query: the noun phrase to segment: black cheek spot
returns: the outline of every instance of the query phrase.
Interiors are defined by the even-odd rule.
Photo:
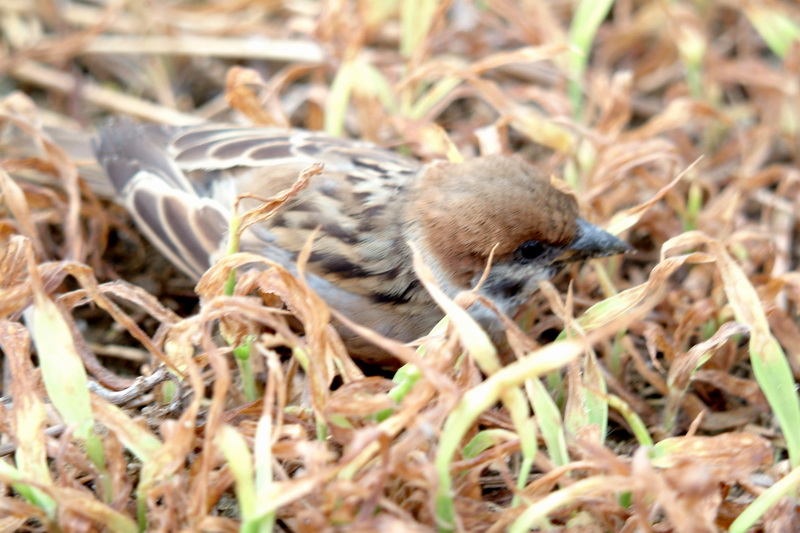
[[[505,298],[510,298],[516,295],[522,291],[525,285],[524,281],[509,279],[499,279],[487,282],[484,291],[489,294]]]

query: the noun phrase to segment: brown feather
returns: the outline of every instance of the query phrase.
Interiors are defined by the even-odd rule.
[[[546,177],[518,157],[489,156],[458,164],[437,162],[426,165],[367,143],[332,138],[306,131],[206,125],[183,128],[143,127],[121,119],[103,130],[95,152],[140,227],[169,258],[196,279],[224,252],[227,223],[237,196],[246,192],[267,198],[289,188],[303,169],[320,162],[325,169],[271,218],[248,228],[242,236],[241,250],[261,254],[292,269],[304,244],[318,230],[307,269],[309,283],[329,304],[354,321],[400,341],[410,341],[429,332],[442,315],[415,276],[407,242],[415,242],[440,285],[451,297],[477,283],[493,247],[497,245],[492,271],[480,291],[511,315],[535,292],[539,280],[553,276],[560,258],[578,239],[579,220],[576,200],[554,188]],[[595,238],[575,257],[588,257],[622,251],[617,239],[580,220]],[[353,354],[370,360],[384,355],[344,328],[340,329]],[[503,330],[493,311],[478,303],[469,310],[495,337]],[[517,249],[529,240],[543,244],[541,257],[520,257]],[[254,208],[256,200],[246,200],[242,209]]]
[[[574,198],[554,188],[546,177],[533,166],[514,156],[493,155],[457,164],[441,162],[430,164],[413,191],[414,200],[409,209],[420,216],[421,231],[431,251],[446,269],[459,273],[460,278],[470,280],[477,270],[482,270],[492,249],[496,244],[495,256],[498,261],[510,256],[523,242],[534,240],[556,246],[562,246],[572,241],[577,228],[578,208]]]

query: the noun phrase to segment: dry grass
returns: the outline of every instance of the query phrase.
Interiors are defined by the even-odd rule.
[[[800,8],[791,0],[765,2],[620,0],[611,6],[555,0],[369,1],[41,2],[5,0],[0,7],[0,144],[0,343],[6,401],[0,410],[0,530],[7,531],[271,531],[529,531],[792,531],[798,528],[796,490],[800,480],[800,407],[794,381],[800,373],[800,225]],[[417,350],[376,338],[407,364],[394,379],[366,375],[351,360],[329,323],[330,311],[303,281],[278,268],[243,275],[233,288],[226,284],[231,269],[249,260],[235,253],[212,268],[196,288],[159,259],[135,231],[123,210],[109,201],[90,153],[80,153],[82,137],[111,113],[176,124],[215,121],[296,126],[375,141],[426,159],[515,151],[535,161],[576,192],[586,217],[611,228],[637,247],[638,255],[594,261],[547,283],[509,331],[509,353],[499,353],[461,308],[439,293],[420,262],[417,271],[452,323]],[[281,303],[305,326],[305,337],[289,329]]]

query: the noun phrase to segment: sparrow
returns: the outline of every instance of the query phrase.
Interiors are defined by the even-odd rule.
[[[490,270],[477,291],[510,317],[535,294],[540,281],[550,279],[567,263],[630,251],[630,245],[580,217],[576,199],[554,187],[548,177],[518,156],[490,155],[458,163],[434,161],[427,164],[369,143],[330,137],[318,132],[212,124],[182,127],[140,125],[119,118],[100,130],[95,155],[141,231],[180,269],[196,280],[225,252],[230,217],[238,194],[251,193],[267,199],[292,186],[302,170],[317,162],[324,165],[323,172],[268,219],[244,230],[239,250],[259,254],[296,272],[296,258],[312,233],[318,231],[306,269],[308,284],[332,307],[351,320],[398,341],[408,342],[427,335],[443,315],[413,272],[410,242],[415,246],[445,293],[452,297],[479,284],[491,255]],[[468,310],[495,340],[505,331],[495,311],[477,301]],[[348,330],[338,327],[353,356],[368,361],[383,358],[382,352]]]

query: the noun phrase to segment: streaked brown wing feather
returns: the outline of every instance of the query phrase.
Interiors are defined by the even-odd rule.
[[[420,169],[421,163],[370,144],[334,138],[308,131],[205,125],[180,128],[157,126],[138,126],[127,120],[118,120],[102,131],[97,154],[141,228],[178,267],[198,278],[219,254],[224,244],[228,215],[238,194],[249,192],[268,198],[291,186],[304,168],[317,161],[326,165],[323,174],[315,177],[309,187],[289,202],[277,215],[243,234],[242,250],[259,253],[289,266],[312,233],[319,228],[308,270],[353,293],[378,301],[402,300],[416,279],[410,269],[402,230],[403,190]],[[384,278],[381,282],[368,279],[377,273]],[[242,207],[253,207],[253,200]]]
[[[165,188],[159,177],[141,172],[129,187],[129,193],[125,198],[125,205],[133,215],[141,231],[176,265],[189,275],[197,279],[210,267],[212,256],[224,240],[228,225],[227,214],[220,209],[217,203],[202,199],[180,190]]]
[[[308,270],[353,293],[385,300],[401,297],[416,279],[410,269],[402,229],[404,189],[420,169],[420,162],[365,143],[333,138],[314,132],[202,126],[179,131],[169,144],[168,151],[182,170],[186,171],[194,185],[229,209],[239,193],[248,192],[264,197],[274,196],[292,185],[301,171],[312,163],[320,162],[325,165],[323,174],[314,177],[309,187],[290,201],[276,216],[242,236],[242,249],[270,256],[266,251],[272,247],[289,252],[290,261],[296,256],[313,232],[319,228]],[[375,274],[388,275],[389,283],[368,279]],[[243,203],[244,208],[253,207],[256,201]]]
[[[319,227],[305,275],[309,283],[326,301],[356,323],[367,324],[380,333],[408,342],[429,331],[442,316],[420,285],[412,269],[405,234],[406,188],[411,186],[421,168],[420,163],[369,144],[330,138],[318,133],[206,125],[185,128],[143,127],[122,119],[104,129],[95,148],[98,157],[142,231],[172,262],[197,279],[224,251],[229,217],[237,195],[247,192],[268,198],[291,186],[301,171],[313,163],[324,163],[324,172],[312,178],[310,186],[291,199],[275,216],[243,232],[241,250],[260,254],[296,272],[296,255]],[[345,328],[340,331],[354,353],[369,357],[375,349]],[[253,207],[254,200],[245,201],[243,208]]]

